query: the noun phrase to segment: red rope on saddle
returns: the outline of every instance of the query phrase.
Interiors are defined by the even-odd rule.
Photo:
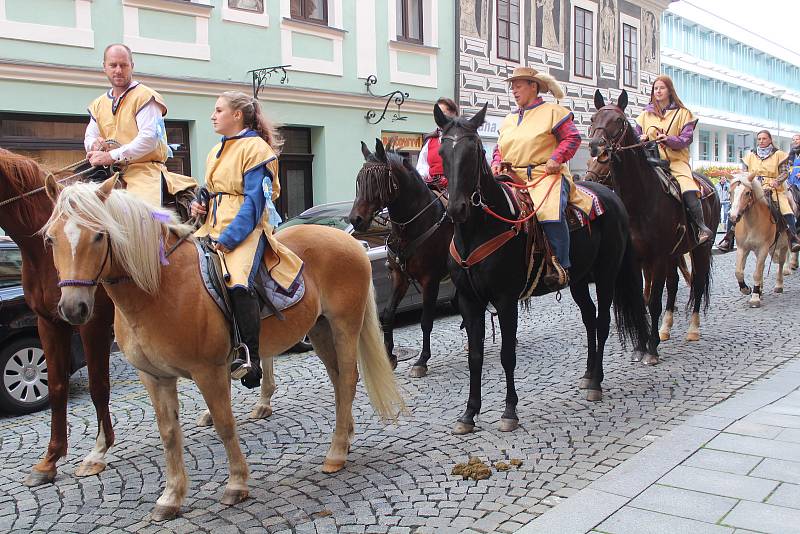
[[[508,219],[496,213],[492,210],[486,204],[482,204],[482,208],[484,212],[501,221],[519,226],[536,216],[539,209],[548,197],[558,180],[554,180],[549,187],[542,201],[539,206],[536,206],[530,214],[520,219]],[[552,175],[546,174],[534,183],[522,185],[511,182],[505,182],[506,184],[520,189],[532,187],[536,185],[547,177]]]

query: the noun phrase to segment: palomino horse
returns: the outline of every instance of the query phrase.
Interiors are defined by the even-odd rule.
[[[517,218],[502,187],[490,172],[478,131],[487,111],[485,106],[474,117],[449,119],[435,106],[434,113],[436,123],[443,131],[440,151],[448,181],[449,200],[448,213],[455,222],[453,246],[458,255],[468,259],[458,263],[451,254],[449,268],[458,293],[459,307],[467,330],[469,349],[470,392],[465,413],[458,420],[453,432],[460,434],[474,431],[474,418],[481,410],[481,378],[484,355],[485,313],[489,302],[497,309],[502,337],[501,362],[505,372],[507,393],[499,430],[512,431],[519,425],[516,407],[518,400],[514,382],[518,313],[518,301],[524,290],[528,276],[526,257],[526,236],[496,216],[511,220]],[[613,192],[601,185],[587,182],[586,186],[596,195],[606,211],[588,225],[571,232],[570,257],[572,261],[570,291],[581,312],[587,335],[588,350],[586,371],[580,382],[590,400],[602,399],[603,361],[604,350],[610,327],[610,309],[613,301],[618,335],[637,344],[647,336],[646,313],[642,296],[641,273],[634,260],[625,208]],[[589,290],[590,276],[595,282],[598,306],[593,304]],[[487,255],[482,254],[490,244],[503,243]],[[545,294],[549,291],[538,286],[533,295]],[[539,265],[532,265],[531,272],[537,272]],[[477,255],[483,259],[472,261]]]
[[[766,258],[771,254],[773,262],[777,263],[775,293],[782,293],[784,272],[790,274],[788,266],[784,269],[788,251],[788,240],[784,231],[776,225],[767,202],[763,187],[753,174],[741,173],[735,175],[730,186],[732,200],[729,218],[735,225],[735,236],[737,244],[737,254],[735,275],[742,293],[750,296],[749,303],[750,307],[760,307],[763,284],[763,275]],[[753,274],[754,286],[751,290],[744,280],[744,270],[748,256],[752,252],[756,257],[755,270]]]
[[[686,338],[689,342],[700,339],[700,310],[703,303],[708,307],[710,295],[712,239],[698,247],[690,234],[683,205],[663,191],[657,173],[650,164],[635,132],[624,112],[628,102],[627,92],[623,90],[616,104],[607,104],[599,90],[595,94],[595,105],[598,111],[592,118],[591,155],[605,160],[610,158],[616,193],[620,196],[630,215],[630,227],[637,258],[644,272],[646,292],[651,320],[651,332],[647,348],[654,349],[661,340],[669,339],[678,284],[678,267],[684,253],[690,252],[692,273],[689,303],[693,309]],[[705,221],[709,228],[717,228],[720,216],[719,197],[714,192],[701,200]],[[663,325],[660,332],[658,324],[662,309],[662,296],[666,283],[668,298]],[[651,365],[658,363],[658,359],[646,354],[644,362]]]
[[[67,404],[69,387],[71,338],[74,328],[58,316],[56,311],[60,293],[57,283],[58,279],[51,252],[36,234],[51,215],[53,204],[43,191],[33,193],[39,188],[43,188],[45,172],[34,160],[0,149],[0,203],[0,225],[19,246],[23,257],[22,279],[26,302],[37,315],[37,326],[46,359],[48,392],[51,411],[51,434],[45,457],[35,465],[24,483],[30,487],[52,482],[57,474],[57,461],[67,454]],[[97,474],[105,468],[105,453],[113,445],[115,437],[108,406],[110,390],[109,363],[114,307],[102,289],[96,293],[95,313],[91,319],[79,328],[88,371],[90,394],[97,414],[98,430],[94,449],[82,462],[75,471],[76,476],[87,476]]]
[[[102,284],[116,307],[115,333],[125,356],[137,369],[151,399],[166,455],[167,484],[151,515],[158,521],[176,516],[187,490],[176,383],[179,376],[194,380],[208,405],[217,433],[224,444],[231,474],[222,499],[223,504],[236,504],[248,496],[248,468],[240,448],[231,405],[229,359],[231,347],[229,328],[224,316],[205,289],[199,270],[198,253],[191,237],[181,243],[167,259],[162,252],[192,229],[176,224],[173,213],[155,209],[124,191],[113,189],[115,177],[101,184],[75,184],[59,192],[51,179],[47,191],[57,197],[53,214],[44,229],[61,279],[62,295],[58,305],[60,315],[73,324],[83,324],[92,317],[97,286]],[[375,411],[384,419],[393,420],[404,407],[382,343],[372,287],[370,263],[361,246],[348,234],[332,228],[298,226],[279,233],[281,240],[304,260],[305,297],[284,312],[285,322],[281,323],[273,316],[262,321],[262,354],[267,357],[282,353],[308,333],[315,350],[324,363],[335,390],[336,422],[331,445],[324,460],[323,471],[330,474],[343,468],[354,432],[352,408],[359,368]]]
[[[362,141],[362,152],[366,161],[357,178],[356,197],[349,219],[356,230],[366,230],[378,212],[387,207],[393,229],[386,247],[391,249],[389,263],[393,289],[391,298],[381,316],[386,348],[394,366],[397,361],[393,353],[393,329],[396,310],[412,281],[418,282],[421,287],[423,307],[421,321],[423,344],[419,357],[412,367],[410,375],[416,378],[427,375],[427,363],[430,358],[430,339],[441,280],[448,274],[447,265],[448,249],[453,233],[453,224],[447,217],[445,206],[440,197],[427,186],[414,168],[395,152],[387,152],[381,140],[377,140],[374,155]]]

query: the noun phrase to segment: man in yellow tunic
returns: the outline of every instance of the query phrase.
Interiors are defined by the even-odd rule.
[[[551,76],[528,67],[517,67],[507,80],[511,85],[511,90],[519,109],[515,112],[507,115],[500,129],[498,144],[495,148],[492,163],[492,171],[496,176],[509,166],[512,177],[520,182],[529,184],[529,191],[540,223],[554,252],[555,274],[542,278],[545,285],[552,289],[560,289],[569,285],[570,249],[570,236],[565,214],[567,203],[573,204],[588,214],[591,208],[591,198],[575,187],[567,163],[574,155],[580,146],[581,138],[573,121],[573,114],[567,109],[557,104],[546,102],[538,94],[549,92],[558,99],[563,98],[563,92],[557,81]]]
[[[678,183],[686,211],[699,231],[698,244],[704,243],[713,237],[714,232],[705,225],[703,213],[699,198],[700,190],[692,175],[692,171],[689,161],[689,146],[692,142],[694,129],[697,122],[692,113],[685,107],[675,91],[671,78],[663,75],[657,77],[652,86],[651,101],[637,118],[637,130],[641,141],[658,141],[660,158],[669,161],[670,172]]]
[[[88,108],[90,120],[86,130],[84,142],[89,162],[96,166],[107,166],[117,163],[123,164],[123,178],[130,192],[156,206],[162,206],[162,179],[168,191],[180,201],[181,197],[192,196],[197,183],[193,178],[172,173],[166,170],[165,162],[172,155],[168,145],[163,117],[167,112],[167,107],[162,97],[155,91],[133,79],[133,59],[129,48],[121,44],[111,44],[104,51],[103,69],[111,84],[111,89],[93,101]],[[113,140],[121,145],[115,149],[107,145],[107,140]]]
[[[226,282],[231,298],[233,310],[242,340],[247,347],[252,365],[247,366],[247,359],[237,355],[231,365],[231,376],[249,388],[258,387],[262,375],[259,356],[260,318],[260,304],[254,288],[254,279],[263,260],[271,276],[280,287],[290,293],[298,281],[302,268],[302,260],[273,237],[273,226],[281,222],[273,203],[280,193],[277,153],[281,143],[278,134],[262,114],[258,102],[243,92],[224,92],[217,100],[212,120],[216,132],[223,135],[221,142],[212,148],[207,158],[206,187],[210,196],[210,206],[203,206],[196,202],[192,203],[192,215],[205,215],[205,221],[195,236],[211,238],[224,262],[224,268],[229,276]]]

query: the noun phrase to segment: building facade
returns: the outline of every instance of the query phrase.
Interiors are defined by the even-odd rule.
[[[690,150],[693,168],[711,166],[738,166],[743,150],[754,146],[755,132],[764,129],[770,130],[776,146],[788,149],[793,134],[800,133],[800,54],[793,52],[705,10],[686,2],[677,2],[664,12],[662,19],[661,44],[662,71],[672,77],[681,100],[700,118]]]
[[[494,146],[503,117],[516,107],[505,80],[516,66],[529,66],[549,73],[561,82],[565,95],[560,103],[573,111],[576,124],[584,138],[584,144],[570,164],[572,170],[583,173],[588,155],[586,143],[591,117],[595,111],[593,101],[595,91],[598,87],[607,99],[616,100],[623,89],[629,93],[630,113],[638,113],[649,101],[650,86],[660,71],[659,51],[661,15],[670,0],[459,0],[459,101],[465,113],[472,114],[485,103],[489,104],[487,120],[481,131],[488,155]]]
[[[103,50],[109,43],[122,42],[134,51],[135,78],[162,93],[169,107],[167,118],[168,142],[181,145],[168,165],[174,170],[203,179],[206,154],[218,139],[209,121],[217,95],[229,89],[253,93],[251,70],[271,66],[285,66],[267,79],[258,96],[267,115],[282,126],[286,141],[281,159],[282,215],[291,216],[314,204],[354,198],[355,176],[362,163],[360,140],[373,146],[375,138],[398,136],[400,146],[412,156],[421,148],[422,134],[434,128],[431,111],[437,97],[454,95],[455,73],[454,4],[445,0],[38,0],[0,0],[0,147],[37,157],[48,167],[57,167],[83,158],[82,140],[89,102],[109,87],[101,68]],[[396,91],[409,94],[399,109],[394,99],[379,96]]]

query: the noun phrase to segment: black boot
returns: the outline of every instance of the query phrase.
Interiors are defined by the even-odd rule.
[[[787,214],[783,216],[786,223],[786,228],[787,236],[789,240],[789,245],[792,252],[796,252],[800,251],[800,240],[798,237],[796,230],[796,217],[792,214]]]
[[[248,347],[251,366],[247,368],[247,361],[242,353],[238,352],[231,364],[231,376],[235,379],[240,378],[243,385],[251,389],[260,386],[262,375],[259,352],[260,320],[260,305],[256,293],[242,288],[234,288],[230,293],[233,310],[237,323],[242,343]]]
[[[733,229],[729,229],[726,233],[721,241],[717,245],[718,250],[724,253],[734,250],[735,237]]]
[[[712,238],[714,234],[705,224],[702,209],[699,198],[697,196],[697,192],[693,191],[689,191],[682,194],[683,201],[686,208],[687,213],[697,227],[699,232],[698,241],[698,245],[702,244]]]

